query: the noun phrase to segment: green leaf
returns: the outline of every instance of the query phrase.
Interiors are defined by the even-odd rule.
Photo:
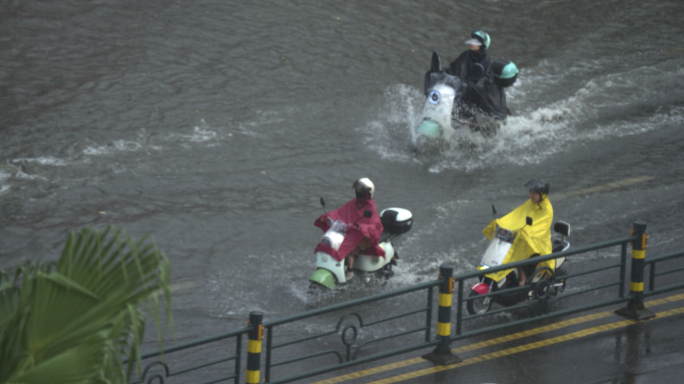
[[[12,282],[4,271],[0,271],[0,383],[85,383],[100,382],[123,383],[132,372],[134,364],[129,364],[128,373],[124,370],[122,362],[124,350],[130,361],[137,361],[139,368],[140,344],[144,333],[146,316],[140,308],[144,308],[161,329],[159,293],[165,296],[167,324],[172,324],[170,307],[169,268],[168,259],[146,236],[136,242],[115,227],[108,227],[103,233],[85,228],[78,234],[70,232],[60,258],[56,263],[27,263],[16,270]]]

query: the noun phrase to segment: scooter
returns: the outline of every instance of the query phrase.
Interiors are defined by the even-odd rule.
[[[480,277],[480,281],[470,287],[471,291],[469,297],[473,298],[491,293],[500,292],[496,295],[477,298],[467,302],[467,311],[472,315],[485,313],[491,308],[493,301],[506,307],[515,305],[525,300],[544,299],[551,297],[563,292],[565,285],[565,280],[558,276],[558,271],[563,265],[566,257],[558,257],[556,261],[556,267],[554,271],[547,267],[542,267],[535,269],[534,263],[526,267],[526,275],[530,277],[530,283],[523,287],[519,286],[518,268],[514,268],[509,274],[497,281],[485,275]],[[501,265],[514,241],[518,233],[497,226],[495,235],[485,252],[477,269],[482,271]],[[571,244],[565,239],[570,235],[570,224],[560,221],[553,226],[553,231],[561,235],[561,238],[552,238],[552,254],[568,250]],[[531,218],[527,217],[526,224],[530,226],[534,223]]]
[[[358,278],[365,283],[371,283],[380,279],[388,279],[393,276],[392,266],[397,265],[398,255],[394,247],[393,241],[410,230],[413,223],[411,211],[401,208],[389,208],[382,211],[380,215],[383,231],[378,243],[385,252],[385,257],[360,254],[356,256],[354,263],[354,279]],[[338,286],[351,283],[346,280],[344,260],[338,261],[329,254],[321,251],[315,253],[315,265],[316,269],[309,278],[310,282],[309,294],[313,294],[333,290]],[[323,236],[320,242],[326,244],[337,251],[342,243],[347,232],[354,223],[344,223],[339,220],[329,221],[330,227]],[[363,215],[370,218],[372,214],[370,210],[366,210]],[[326,205],[321,197],[321,206]]]
[[[493,60],[492,67],[494,76],[493,81],[486,94],[482,96],[488,99],[481,105],[486,105],[488,109],[474,111],[461,101],[468,88],[468,84],[459,77],[446,73],[442,68],[440,56],[437,51],[433,51],[430,68],[425,77],[424,92],[427,98],[423,109],[422,120],[416,131],[422,136],[433,140],[450,136],[454,128],[467,127],[473,131],[482,133],[486,137],[494,136],[498,130],[505,122],[508,111],[504,89],[514,84],[517,79],[518,70],[514,63],[506,60]],[[465,122],[461,117],[466,115],[471,117]]]

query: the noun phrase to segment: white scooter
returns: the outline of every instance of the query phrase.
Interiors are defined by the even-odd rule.
[[[472,111],[462,101],[468,88],[468,84],[458,77],[447,73],[443,70],[438,52],[434,51],[432,56],[430,69],[425,76],[424,92],[426,96],[426,100],[420,125],[417,129],[417,133],[424,138],[431,139],[447,138],[453,134],[453,128],[467,127],[474,132],[479,132],[488,137],[494,136],[506,120],[507,108],[505,93],[505,88],[512,86],[518,78],[518,69],[513,62],[505,60],[493,60],[492,65],[494,78],[490,88],[494,102],[484,103],[493,108],[485,112],[480,110]],[[465,114],[472,117],[472,120],[466,123],[460,116]]]
[[[512,290],[519,287],[518,269],[514,268],[508,275],[497,281],[485,275],[481,276],[479,282],[471,286],[471,292],[469,297],[475,297],[495,292],[501,292],[497,295],[478,298],[467,302],[467,309],[470,314],[484,314],[491,308],[492,303],[496,302],[504,306],[511,306],[528,299],[548,298],[562,292],[565,287],[565,280],[558,277],[556,272],[565,263],[565,257],[558,257],[556,261],[555,272],[547,267],[535,268],[534,264],[529,265],[526,272],[530,279],[530,285],[525,289]],[[489,268],[501,266],[518,233],[497,226],[496,233],[484,254],[481,262],[477,269],[483,271]],[[571,244],[564,238],[570,235],[570,224],[559,221],[553,227],[554,231],[562,237],[552,239],[552,254],[568,250]],[[526,224],[531,226],[533,222],[528,216]]]
[[[392,266],[397,264],[398,257],[392,241],[410,230],[413,223],[412,215],[410,211],[400,208],[389,208],[382,211],[380,215],[383,226],[383,231],[378,244],[385,252],[385,257],[360,254],[356,256],[353,266],[355,272],[354,277],[358,276],[366,284],[378,278],[387,279],[393,276]],[[345,276],[345,260],[338,261],[330,255],[324,252],[315,252],[316,269],[313,274],[309,277],[310,283],[309,293],[316,293],[335,289],[337,285],[349,283]],[[337,251],[342,243],[348,228],[354,223],[345,223],[338,220],[330,223],[330,227],[320,240]],[[366,210],[363,216],[368,217],[372,216],[372,211]],[[321,197],[321,203],[324,207],[324,201]]]

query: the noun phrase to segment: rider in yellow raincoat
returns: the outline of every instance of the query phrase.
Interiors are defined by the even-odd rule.
[[[482,233],[490,240],[495,236],[496,226],[518,233],[504,260],[503,264],[524,260],[535,254],[542,256],[552,253],[551,232],[551,226],[553,219],[553,209],[548,197],[550,186],[545,181],[535,179],[530,181],[524,186],[529,189],[530,199],[504,217],[492,220]],[[498,282],[513,271],[511,269],[494,273],[485,275]],[[538,267],[546,266],[555,272],[555,259],[539,263]],[[526,278],[524,271],[520,268],[520,281],[524,282]],[[532,226],[526,226],[526,217],[531,217],[533,221]]]

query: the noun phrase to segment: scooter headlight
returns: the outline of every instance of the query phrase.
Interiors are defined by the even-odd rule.
[[[437,104],[440,102],[441,98],[441,96],[439,92],[435,90],[434,90],[430,92],[428,96],[428,100],[433,104]]]

